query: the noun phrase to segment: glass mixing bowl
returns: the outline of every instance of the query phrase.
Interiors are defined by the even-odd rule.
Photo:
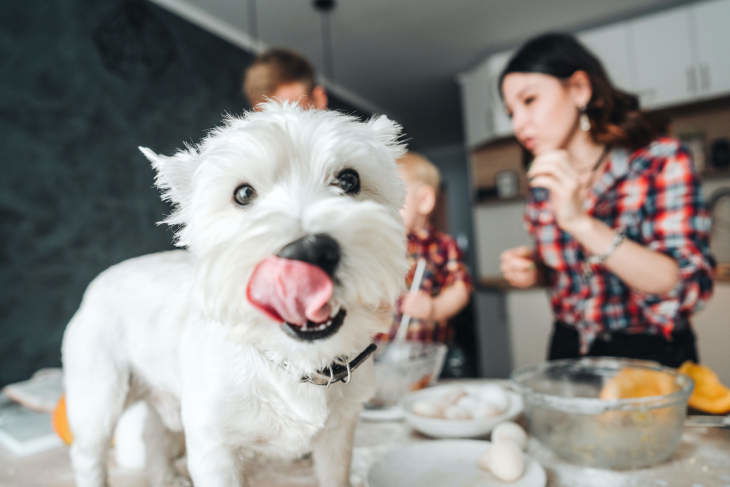
[[[380,345],[374,356],[374,366],[376,385],[376,391],[374,397],[366,404],[366,408],[371,409],[389,408],[397,405],[407,393],[429,386],[437,380],[443,366],[447,350],[446,345],[439,343],[424,343],[404,341]]]
[[[524,367],[514,371],[511,377],[513,386],[522,394],[530,433],[559,456],[572,463],[602,468],[629,469],[653,465],[666,460],[675,452],[680,440],[686,415],[688,399],[693,387],[692,379],[671,369],[652,362],[613,358],[583,358],[552,361]],[[622,371],[636,372],[635,377],[649,378],[664,383],[665,394],[621,399],[602,399],[601,392],[617,382],[613,378]]]

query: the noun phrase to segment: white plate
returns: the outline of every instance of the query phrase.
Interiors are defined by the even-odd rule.
[[[523,411],[523,403],[521,395],[505,389],[505,393],[509,399],[509,405],[506,411],[499,415],[483,418],[464,420],[433,418],[419,415],[412,412],[412,405],[417,401],[434,401],[446,394],[449,390],[462,389],[468,390],[480,388],[480,384],[459,385],[455,384],[431,387],[407,395],[403,402],[403,407],[407,423],[414,429],[429,436],[437,438],[471,438],[485,436],[499,423],[513,419]]]
[[[361,419],[369,421],[398,421],[404,419],[404,413],[403,408],[399,405],[386,408],[372,408],[374,409],[363,408],[360,415]]]
[[[438,440],[412,444],[386,453],[385,457],[372,466],[368,474],[368,487],[499,487],[503,486],[516,487],[544,487],[546,483],[546,475],[542,465],[526,455],[526,468],[521,478],[513,482],[506,482],[499,480],[490,473],[479,468],[478,459],[486,450],[490,442],[474,440]]]

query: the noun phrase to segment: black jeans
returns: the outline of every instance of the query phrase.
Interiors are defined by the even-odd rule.
[[[663,335],[637,334],[614,332],[605,337],[597,337],[588,351],[587,356],[611,356],[656,361],[663,365],[671,367],[679,367],[684,361],[689,360],[699,363],[694,333],[688,324],[680,330],[674,331],[670,340],[665,339]],[[579,338],[578,333],[574,327],[556,321],[549,347],[548,360],[554,360],[580,357]]]

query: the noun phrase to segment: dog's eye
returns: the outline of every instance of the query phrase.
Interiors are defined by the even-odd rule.
[[[342,189],[344,193],[354,195],[360,193],[360,180],[358,172],[350,168],[340,171],[337,175],[335,185]]]
[[[238,205],[243,206],[250,204],[256,195],[256,191],[251,185],[247,184],[242,184],[236,188],[233,194],[234,200]]]

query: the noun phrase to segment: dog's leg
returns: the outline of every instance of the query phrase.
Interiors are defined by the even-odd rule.
[[[85,370],[77,363],[70,365],[66,360],[66,396],[68,417],[73,437],[70,454],[76,481],[76,487],[103,487],[107,485],[107,455],[111,439],[117,420],[123,409],[128,391],[128,371],[117,368],[110,362],[96,361],[92,364],[85,364]]]
[[[345,487],[350,486],[350,469],[355,428],[357,423],[357,411],[354,415],[342,416],[333,415],[329,418],[325,427],[315,438],[313,442],[313,455],[315,471],[320,487]]]
[[[235,448],[225,441],[225,426],[210,416],[221,409],[210,404],[198,404],[187,408],[183,398],[182,418],[184,427],[188,469],[194,485],[206,487],[244,487],[248,485],[243,474],[242,464],[237,457]]]
[[[182,433],[173,432],[165,426],[155,406],[149,405],[145,423],[144,432],[144,439],[147,453],[146,462],[149,483],[151,487],[188,487],[192,485],[191,481],[175,469],[175,460],[184,453],[184,439]]]
[[[213,439],[210,430],[193,433],[186,431],[186,443],[188,467],[194,485],[209,487],[243,487],[247,485],[234,451],[231,447]]]

